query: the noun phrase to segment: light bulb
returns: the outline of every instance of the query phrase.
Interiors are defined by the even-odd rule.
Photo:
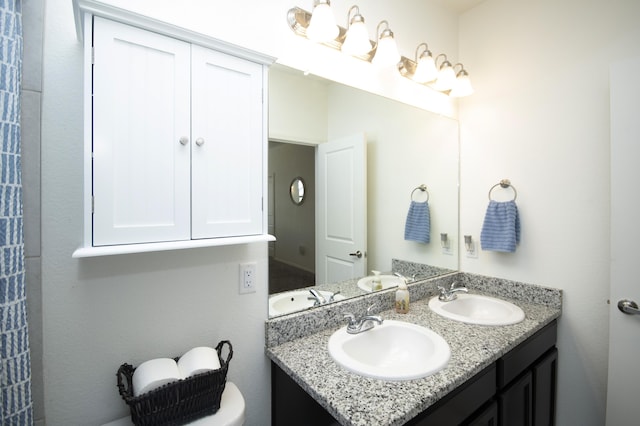
[[[455,72],[448,61],[445,61],[441,66],[437,79],[435,83],[435,88],[440,91],[447,91],[452,89],[455,84],[456,78]]]
[[[413,76],[413,80],[420,83],[425,83],[433,81],[437,78],[438,74],[435,63],[433,57],[425,52],[422,54],[417,63],[416,70]]]
[[[315,42],[321,43],[335,40],[339,33],[339,29],[337,25],[328,0],[322,0],[314,7],[309,25],[306,31],[307,38]]]
[[[392,31],[387,28],[380,34],[374,56],[371,62],[375,65],[383,67],[392,66],[396,66],[400,60],[401,56],[398,50]],[[386,21],[382,21],[378,26],[383,23],[387,24]]]
[[[471,84],[470,79],[466,71],[460,71],[457,76],[456,81],[450,93],[450,96],[455,97],[461,97],[468,96],[473,94],[474,90]]]
[[[352,21],[348,29],[345,41],[343,44],[341,49],[344,53],[355,56],[361,56],[366,54],[371,51],[372,47],[369,38],[369,34],[362,18],[360,15],[356,15]],[[355,18],[360,17],[360,20]]]

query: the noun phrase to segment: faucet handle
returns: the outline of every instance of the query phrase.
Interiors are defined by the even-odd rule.
[[[355,315],[352,313],[345,313],[343,316],[344,319],[347,319],[349,325],[351,326],[357,324],[357,321]]]

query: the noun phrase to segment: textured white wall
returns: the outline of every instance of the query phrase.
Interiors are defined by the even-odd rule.
[[[501,254],[481,251],[478,259],[461,258],[461,270],[546,285],[564,290],[564,311],[559,323],[559,347],[558,425],[603,425],[605,409],[608,343],[609,249],[609,104],[608,80],[609,64],[626,57],[640,55],[640,3],[631,0],[563,1],[524,1],[488,0],[460,17],[460,56],[470,70],[476,93],[460,102],[461,142],[461,234],[471,234],[479,238],[489,188],[503,178],[509,178],[517,189],[522,225],[522,241],[515,254]]]

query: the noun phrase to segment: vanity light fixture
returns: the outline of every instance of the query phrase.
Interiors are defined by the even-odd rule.
[[[426,43],[420,43],[417,47],[415,53],[415,62],[416,64],[415,71],[411,77],[415,81],[422,84],[436,80],[438,74],[433,56]],[[421,47],[425,47],[419,57],[418,55]]]
[[[450,93],[450,96],[455,97],[462,97],[470,95],[475,91],[472,86],[467,72],[464,67],[460,62],[453,66],[454,71],[460,65],[460,70],[456,74],[456,81]]]
[[[364,23],[364,19],[360,13],[358,6],[354,5],[348,10],[347,21],[349,23],[344,42],[341,48],[342,52],[354,56],[362,56],[368,54],[372,49],[372,45],[370,41],[368,31]],[[355,13],[352,18],[351,15],[353,10]]]
[[[383,67],[393,66],[395,67],[400,63],[401,57],[396,44],[393,33],[390,29],[387,21],[383,20],[378,24],[376,32],[377,36],[377,40],[374,55],[372,60],[372,64]],[[381,33],[381,28],[384,24],[384,28]]]
[[[328,42],[335,39],[339,34],[340,30],[337,25],[331,9],[329,0],[315,0],[314,8],[306,32],[306,36],[311,40],[320,43]]]
[[[287,14],[287,23],[296,35],[315,41],[381,67],[397,69],[401,75],[417,83],[422,84],[453,97],[467,96],[473,93],[468,74],[460,62],[453,67],[445,54],[439,54],[434,59],[426,43],[420,43],[417,47],[413,59],[401,56],[398,50],[393,33],[385,19],[377,25],[376,41],[371,41],[368,37],[364,19],[355,5],[350,8],[347,15],[348,25],[346,29],[337,25],[330,8],[330,0],[314,0],[313,14],[298,7],[291,8]],[[454,70],[459,66],[459,71]]]

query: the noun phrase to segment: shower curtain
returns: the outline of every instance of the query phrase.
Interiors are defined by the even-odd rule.
[[[31,373],[27,321],[23,230],[20,143],[20,96],[23,43],[22,34],[22,7],[21,0],[0,0],[0,136],[2,140],[2,149],[0,153],[0,411],[0,426],[20,426],[33,424],[33,415],[31,395]]]

